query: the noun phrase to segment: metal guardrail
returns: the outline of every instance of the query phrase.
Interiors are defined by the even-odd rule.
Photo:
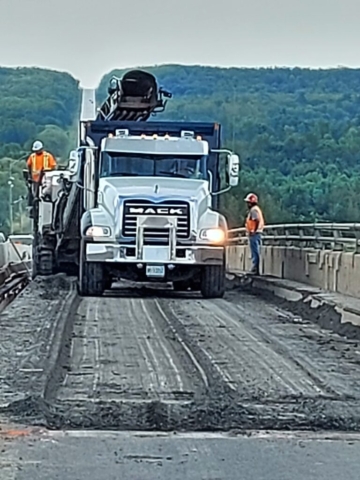
[[[360,252],[360,223],[305,223],[303,224],[287,224],[267,225],[264,230],[263,237],[263,245],[278,246],[292,246],[302,248],[326,249],[344,251]],[[229,245],[246,245],[248,241],[246,229],[244,227],[229,230]]]

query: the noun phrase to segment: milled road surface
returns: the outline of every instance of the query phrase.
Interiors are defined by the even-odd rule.
[[[312,480],[359,479],[360,383],[360,340],[347,339],[282,309],[263,299],[235,290],[228,292],[223,300],[203,300],[196,294],[182,294],[153,287],[141,288],[122,283],[101,298],[77,298],[73,280],[58,276],[34,283],[0,316],[0,328],[4,339],[3,352],[0,356],[0,479],[52,480],[57,478],[102,479],[187,479]]]
[[[74,317],[72,337],[63,366],[66,371],[51,398],[54,408],[48,418],[49,423],[56,427],[62,426],[94,428],[184,430],[255,428],[330,428],[357,429],[360,425],[360,352],[356,341],[348,340],[276,308],[256,297],[242,293],[230,293],[222,300],[204,300],[193,294],[178,294],[165,290],[131,288],[121,285],[101,298],[83,298]]]
[[[138,298],[91,298],[82,301],[77,312],[72,338],[70,367],[59,394],[59,399],[83,400],[100,398],[107,401],[130,400],[154,400],[173,401],[191,398],[201,380],[196,378],[196,372],[187,366],[187,362],[176,350],[176,345],[164,335],[161,311],[157,308],[156,301]]]

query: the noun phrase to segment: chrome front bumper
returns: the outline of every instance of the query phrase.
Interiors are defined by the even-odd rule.
[[[93,242],[86,244],[86,261],[93,262],[100,262],[124,264],[132,263],[161,264],[194,265],[222,265],[224,262],[224,247],[206,246],[201,245],[178,247],[172,248],[168,245],[142,245],[141,250],[133,245],[122,245],[110,243],[103,243]]]

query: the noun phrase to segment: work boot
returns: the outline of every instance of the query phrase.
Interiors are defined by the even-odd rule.
[[[259,268],[260,267],[253,266],[251,270],[250,269],[250,274],[255,275],[260,275]]]

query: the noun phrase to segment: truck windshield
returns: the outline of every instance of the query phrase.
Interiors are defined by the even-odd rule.
[[[185,155],[187,156],[136,154],[121,154],[117,152],[102,152],[100,167],[100,177],[107,177],[114,176],[118,177],[125,176],[144,176],[173,177],[197,179],[207,179],[207,173],[206,156],[197,156]]]

